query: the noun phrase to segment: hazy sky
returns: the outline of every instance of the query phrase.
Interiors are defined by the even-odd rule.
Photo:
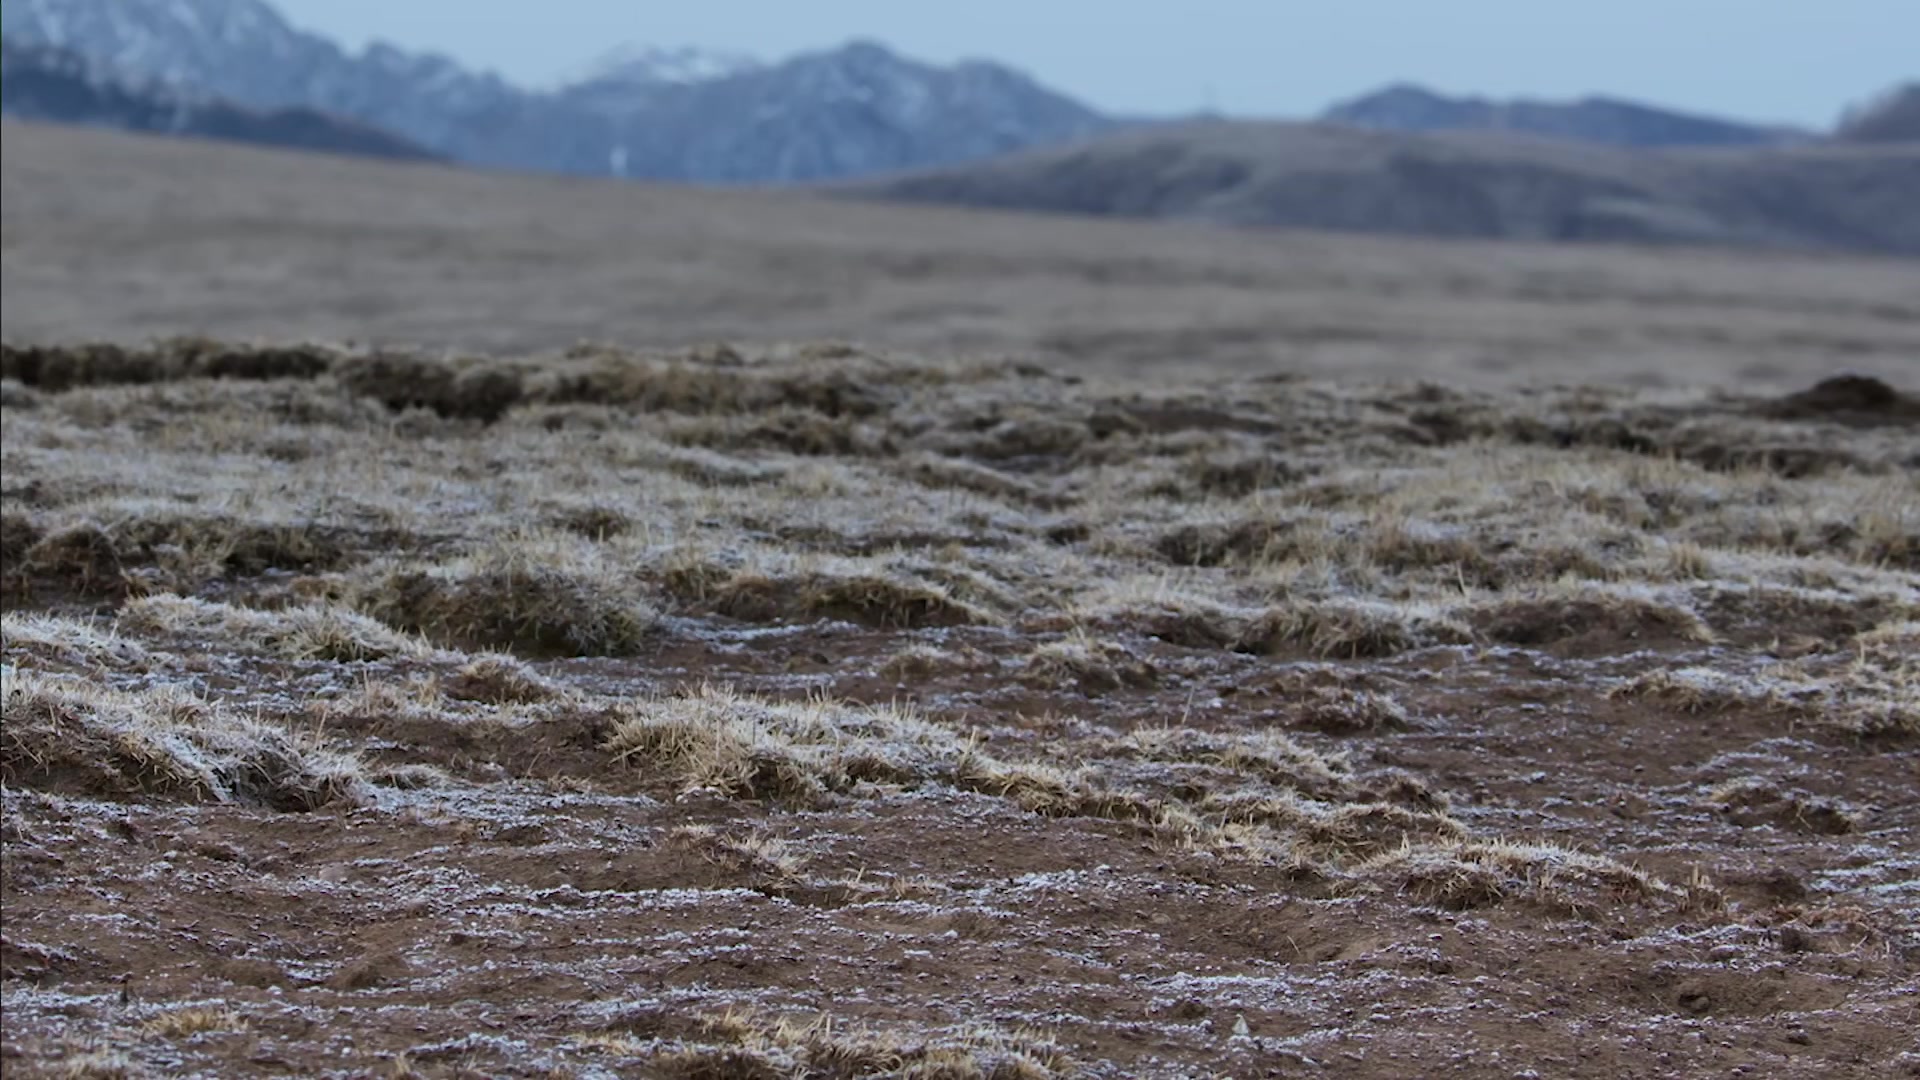
[[[294,23],[357,47],[376,36],[409,48],[438,50],[528,85],[545,85],[619,42],[704,46],[773,58],[866,36],[930,61],[984,56],[1009,62],[1099,107],[1120,112],[1177,113],[1209,106],[1244,115],[1299,116],[1388,81],[1411,80],[1448,92],[1556,98],[1603,93],[1742,118],[1825,125],[1845,106],[1920,72],[1920,2],[1913,0],[1190,0],[676,0],[277,0]]]

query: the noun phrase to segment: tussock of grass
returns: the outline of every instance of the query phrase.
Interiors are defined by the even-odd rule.
[[[1096,640],[1083,635],[1074,636],[1045,644],[1030,652],[1021,664],[1020,679],[1032,685],[1045,688],[1071,687],[1091,696],[1130,687],[1153,686],[1158,679],[1153,665],[1117,643]]]
[[[112,537],[96,524],[89,522],[63,527],[41,536],[26,547],[10,577],[8,591],[36,592],[43,586],[87,596],[122,597],[129,591],[129,582],[118,547]]]
[[[1040,631],[1086,628],[1113,634],[1139,634],[1187,648],[1223,648],[1236,642],[1242,634],[1243,612],[1191,588],[1166,578],[1128,578],[1104,585],[1091,597],[1056,618],[1036,619],[1031,628]]]
[[[667,835],[668,842],[695,852],[709,860],[750,875],[758,882],[756,887],[777,890],[795,886],[803,881],[807,857],[787,841],[762,833],[725,833],[711,826],[695,824],[675,827]]]
[[[0,375],[47,392],[58,392],[78,387],[123,384],[145,384],[196,377],[249,379],[312,378],[331,367],[337,353],[319,346],[233,345],[202,338],[187,337],[164,340],[138,348],[109,343],[70,345],[0,345]]]
[[[257,803],[281,810],[309,810],[337,802],[358,803],[366,796],[361,767],[353,757],[326,750],[267,722],[241,717],[171,686],[134,693],[107,690],[93,683],[6,667],[3,723],[0,733],[0,769],[11,784],[121,799],[150,794],[183,799]]]
[[[1291,646],[1318,657],[1347,659],[1388,656],[1424,646],[1465,643],[1470,636],[1464,625],[1426,605],[1343,598],[1319,601],[1294,601],[1271,607],[1255,616],[1242,630],[1234,646],[1244,652],[1277,653]]]
[[[1402,847],[1382,853],[1354,868],[1354,878],[1359,882],[1386,888],[1411,896],[1419,902],[1454,910],[1470,910],[1514,899],[1530,900],[1555,909],[1585,910],[1599,899],[1610,903],[1679,900],[1678,890],[1637,870],[1606,858],[1553,846],[1462,839]]]
[[[1220,735],[1182,726],[1141,728],[1127,736],[1126,745],[1143,759],[1151,761],[1205,763],[1285,789],[1298,791],[1316,798],[1339,798],[1346,790],[1352,773],[1343,756],[1330,756],[1314,751],[1279,732],[1265,731]]]
[[[978,1026],[931,1032],[886,1032],[838,1027],[825,1015],[810,1021],[771,1019],[747,1013],[730,1013],[705,1021],[703,1038],[668,1047],[656,1059],[666,1076],[690,1080],[793,1080],[806,1077],[888,1077],[948,1080],[1038,1080],[1077,1075],[1077,1069],[1061,1045],[1040,1033]]]
[[[1823,835],[1845,835],[1858,829],[1858,819],[1836,803],[1756,777],[1742,777],[1717,785],[1707,794],[1706,801],[1725,815],[1729,821],[1742,826],[1767,825]]]
[[[1462,614],[1464,620],[1488,639],[1505,644],[1528,646],[1552,645],[1578,638],[1610,644],[1616,641],[1642,646],[1663,641],[1708,643],[1715,637],[1700,616],[1680,599],[1664,596],[1643,588],[1583,583],[1552,588],[1541,592],[1506,596],[1470,605]]]
[[[61,1060],[52,1074],[66,1080],[130,1080],[150,1074],[123,1050],[102,1047],[84,1050],[68,1055]]]
[[[1000,620],[992,610],[963,596],[951,585],[931,579],[931,567],[899,559],[875,557],[807,556],[794,557],[765,554],[735,568],[719,565],[693,556],[665,569],[665,583],[684,604],[750,622],[834,618],[876,627],[906,628],[964,625],[990,625]]]
[[[877,668],[879,675],[896,679],[923,678],[931,675],[950,673],[977,673],[991,671],[997,667],[996,661],[988,654],[972,648],[945,648],[921,643],[917,643],[897,652]]]
[[[1614,698],[1657,702],[1690,714],[1741,709],[1775,713],[1812,728],[1864,738],[1904,738],[1920,735],[1920,664],[1908,653],[1865,650],[1847,663],[1816,659],[1746,674],[1701,667],[1656,670],[1619,683],[1608,694]]]
[[[1330,734],[1353,734],[1403,730],[1413,725],[1406,708],[1389,695],[1346,687],[1312,687],[1304,689],[1299,698],[1288,703],[1292,721],[1295,726]]]
[[[246,1029],[246,1022],[240,1014],[230,1009],[207,1006],[193,1006],[162,1012],[142,1022],[141,1027],[143,1032],[165,1038],[179,1039],[210,1032],[238,1032]]]
[[[118,617],[119,625],[136,633],[182,637],[242,652],[261,652],[286,659],[344,662],[427,656],[432,651],[420,641],[398,633],[373,618],[340,607],[318,605],[260,610],[176,595],[164,594],[133,599],[123,606]]]
[[[110,628],[91,621],[30,612],[6,612],[0,619],[0,645],[11,663],[31,657],[33,667],[51,667],[90,672],[104,670],[142,672],[152,669],[153,659],[141,645],[121,637]]]
[[[1608,694],[1615,698],[1657,701],[1687,713],[1716,712],[1736,708],[1802,712],[1812,708],[1811,699],[1819,689],[1803,681],[1790,682],[1779,678],[1746,676],[1714,668],[1687,667],[1651,671],[1618,684]]]
[[[604,748],[620,760],[661,770],[668,782],[684,790],[704,789],[726,797],[788,800],[809,798],[830,791],[845,791],[862,782],[911,786],[952,774],[970,748],[951,732],[899,707],[859,708],[824,701],[774,702],[708,685],[626,709],[613,726]]]
[[[558,684],[542,676],[523,661],[508,654],[485,653],[470,660],[440,682],[440,690],[449,698],[493,704],[534,704],[564,697],[567,691]]]
[[[643,598],[631,576],[610,565],[597,546],[574,536],[552,535],[510,539],[489,546],[475,554],[439,564],[401,564],[372,569],[350,594],[355,606],[384,623],[417,632],[456,647],[477,647],[547,655],[622,656],[639,652],[658,619],[658,612]]]

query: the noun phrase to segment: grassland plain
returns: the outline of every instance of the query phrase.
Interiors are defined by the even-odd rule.
[[[4,1064],[8,1075],[310,1074],[757,1077],[1920,1075],[1920,587],[1920,402],[1883,382],[1840,378],[1788,395],[1610,387],[1471,391],[1430,384],[1227,377],[1206,386],[809,345],[491,356],[184,339],[145,345],[7,346],[0,356],[0,602],[4,602]]]

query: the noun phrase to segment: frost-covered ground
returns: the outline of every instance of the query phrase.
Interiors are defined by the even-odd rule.
[[[486,358],[191,341],[148,347],[7,348],[4,389],[4,1064],[9,1075],[1147,1076],[1234,1075],[1878,1075],[1911,1073],[1920,940],[1918,407],[1883,384],[1846,380],[1788,397],[1590,388],[1510,393],[1266,379],[1208,385],[1073,379],[1024,365],[944,363],[823,346]]]

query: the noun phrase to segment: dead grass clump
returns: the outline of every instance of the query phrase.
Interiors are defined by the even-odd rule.
[[[1022,664],[1020,678],[1028,684],[1043,688],[1072,687],[1087,695],[1097,695],[1128,687],[1147,687],[1155,684],[1158,677],[1153,665],[1117,643],[1095,640],[1082,634],[1042,645],[1030,652]]]
[[[1839,804],[1756,777],[1744,777],[1717,785],[1707,794],[1707,803],[1721,812],[1732,823],[1743,827],[1772,826],[1822,835],[1845,835],[1858,829],[1858,819]]]
[[[1163,578],[1133,578],[1109,584],[1088,602],[1057,615],[1035,620],[1031,628],[1038,631],[1052,630],[1095,629],[1112,634],[1140,634],[1186,648],[1223,648],[1235,642],[1242,632],[1242,614],[1206,596]]]
[[[599,541],[626,534],[631,530],[633,522],[627,514],[616,508],[595,504],[568,507],[555,513],[548,521],[551,526],[590,540]]]
[[[1322,527],[1289,520],[1260,517],[1231,521],[1182,524],[1160,535],[1154,542],[1154,551],[1176,566],[1211,567],[1245,563],[1269,563],[1308,559],[1325,552],[1330,541]]]
[[[34,667],[53,667],[85,672],[112,671],[144,672],[151,669],[154,659],[137,643],[123,639],[110,628],[88,621],[32,612],[9,612],[0,617],[0,645],[11,663],[30,657]]]
[[[869,626],[903,628],[991,624],[998,620],[989,610],[956,596],[953,590],[905,566],[878,559],[826,556],[813,558],[767,560],[762,564],[729,571],[709,566],[682,566],[669,579],[691,602],[730,617],[753,622],[822,618],[840,619]]]
[[[93,683],[10,668],[5,669],[4,722],[0,724],[0,771],[9,783],[98,797],[121,798],[150,794],[184,799],[258,803],[280,810],[306,811],[337,802],[358,803],[364,799],[365,784],[359,763],[352,757],[327,750],[262,721],[241,718],[172,686],[132,693],[107,690]]]
[[[341,384],[354,394],[376,400],[394,412],[421,407],[447,419],[473,419],[489,424],[528,398],[523,374],[516,367],[479,360],[446,360],[392,351],[345,358],[333,368]]]
[[[1677,898],[1678,890],[1628,866],[1604,858],[1555,846],[1461,839],[1424,844],[1411,844],[1379,854],[1354,869],[1356,881],[1388,887],[1420,902],[1454,910],[1470,910],[1512,900],[1531,901],[1568,914],[1591,913],[1596,903],[1643,903],[1662,898]]]
[[[1248,778],[1323,800],[1339,800],[1347,795],[1351,774],[1344,757],[1323,755],[1278,732],[1264,731],[1228,735],[1210,733],[1182,726],[1137,729],[1128,736],[1126,745],[1146,761],[1201,763],[1216,766],[1239,778]]]
[[[1233,645],[1238,651],[1272,654],[1293,646],[1321,658],[1385,657],[1423,646],[1465,643],[1471,637],[1463,625],[1421,604],[1343,598],[1330,600],[1297,602],[1272,607],[1256,616],[1244,628]]]
[[[1465,840],[1469,834],[1465,826],[1445,813],[1379,802],[1352,803],[1289,822],[1299,831],[1298,845],[1317,859],[1342,861],[1368,858],[1397,848]]]
[[[1711,668],[1688,667],[1651,671],[1622,682],[1609,691],[1610,698],[1656,701],[1687,713],[1717,712],[1735,708],[1750,708],[1758,710],[1803,712],[1811,708],[1819,688],[1807,682],[1786,683],[1776,679],[1760,679]]]
[[[151,350],[135,349],[112,343],[83,344],[55,346],[0,344],[0,376],[51,393],[82,386],[151,383],[167,377],[169,373],[159,356]]]
[[[1783,631],[1835,641],[1864,632],[1883,620],[1895,606],[1891,598],[1854,589],[1813,588],[1756,582],[1741,586],[1715,582],[1696,593],[1712,622],[1725,632],[1766,640],[1780,637]]]
[[[96,524],[89,522],[61,528],[42,536],[27,547],[12,578],[16,580],[21,591],[34,592],[47,588],[80,596],[108,599],[125,596],[130,588],[121,553],[113,538]]]
[[[337,353],[316,345],[233,345],[202,338],[185,337],[163,340],[141,348],[108,343],[50,346],[0,345],[0,376],[49,392],[59,392],[80,387],[145,384],[196,377],[224,379],[311,379],[333,367]]]
[[[1289,703],[1290,720],[1294,726],[1333,735],[1342,735],[1404,730],[1413,726],[1407,710],[1389,695],[1344,687],[1313,687],[1305,689],[1302,699]]]
[[[896,707],[860,708],[824,701],[774,702],[711,686],[702,686],[675,696],[621,709],[604,746],[620,761],[659,767],[669,782],[684,790],[706,790],[725,797],[794,800],[849,789],[861,782],[910,786],[951,774],[968,748],[950,732]]]
[[[312,344],[232,344],[207,338],[187,336],[161,340],[152,346],[169,378],[201,377],[219,379],[267,380],[286,379],[310,380],[328,371],[340,356],[336,350]]]
[[[483,702],[489,704],[533,704],[553,700],[567,693],[563,687],[542,676],[524,662],[508,654],[485,653],[472,659],[440,682],[440,689],[447,697],[457,700]]]
[[[1092,769],[1069,770],[1041,763],[1007,763],[973,752],[962,761],[953,780],[963,789],[1010,800],[1026,810],[1048,817],[1086,817],[1106,820],[1143,822],[1177,829],[1192,816],[1168,801],[1139,791],[1112,787]]]
[[[126,562],[140,564],[193,562],[224,574],[259,574],[272,569],[320,572],[340,569],[355,562],[363,546],[384,546],[397,537],[360,537],[350,530],[308,521],[256,521],[224,515],[200,516],[172,513],[148,513],[119,522],[113,527],[112,536]]]
[[[536,382],[534,393],[540,401],[555,403],[580,401],[620,405],[636,411],[712,415],[770,412],[783,409],[801,409],[831,418],[869,418],[885,413],[899,399],[895,385],[912,371],[882,362],[846,362],[808,366],[749,363],[725,345],[676,357],[655,358],[604,350],[593,356],[579,355],[556,364]]]
[[[1506,596],[1467,606],[1462,613],[1466,622],[1487,639],[1506,644],[1533,647],[1575,642],[1602,648],[1643,648],[1664,643],[1706,643],[1714,640],[1712,632],[1692,608],[1677,600],[1665,598],[1645,589],[1582,584],[1526,595]]]
[[[141,1030],[147,1034],[176,1039],[212,1032],[238,1032],[247,1029],[246,1021],[235,1010],[208,1006],[193,1006],[162,1012],[142,1022]]]
[[[994,670],[998,665],[991,655],[971,647],[945,648],[922,643],[911,645],[894,654],[877,669],[879,675],[896,679],[923,678],[939,674],[957,674],[980,673]]]
[[[119,625],[136,632],[186,638],[202,645],[215,644],[241,652],[261,652],[286,659],[349,662],[424,655],[430,651],[421,642],[398,633],[371,617],[333,606],[321,605],[261,610],[168,594],[132,599],[119,611]]]
[[[691,851],[712,862],[753,877],[757,890],[777,893],[801,884],[805,879],[806,856],[785,840],[763,833],[724,833],[708,825],[693,824],[675,827],[666,834],[668,843]]]
[[[1881,624],[1855,636],[1854,643],[1861,652],[1878,660],[1889,662],[1911,661],[1920,656],[1920,620],[1902,619]]]
[[[691,415],[663,421],[661,436],[680,448],[696,448],[733,453],[771,450],[802,457],[868,458],[890,456],[900,449],[883,428],[848,416],[830,416],[806,409],[784,408],[762,413]]]
[[[706,1021],[701,1039],[686,1040],[667,1048],[654,1059],[666,1076],[682,1080],[798,1080],[809,1077],[893,1077],[915,1080],[1048,1080],[1079,1074],[1064,1049],[1051,1039],[1033,1032],[974,1027],[929,1033],[876,1032],[870,1029],[841,1027],[825,1014],[812,1021],[774,1019],[732,1012]]]
[[[1365,532],[1362,549],[1366,560],[1379,569],[1394,574],[1445,568],[1450,579],[1497,585],[1500,577],[1485,546],[1465,530],[1397,517],[1377,521]]]
[[[926,487],[937,489],[956,489],[1020,505],[1051,509],[1064,505],[1068,500],[1047,493],[1031,482],[979,463],[932,454],[920,454],[906,461],[900,469],[903,475]]]
[[[545,655],[624,656],[639,652],[659,617],[624,570],[610,565],[591,543],[572,536],[507,539],[471,555],[436,565],[399,564],[368,574],[350,594],[354,605],[378,620],[460,648],[489,648]]]
[[[107,1047],[96,1047],[75,1052],[63,1058],[51,1074],[66,1080],[131,1080],[148,1075],[147,1071],[123,1050]]]

